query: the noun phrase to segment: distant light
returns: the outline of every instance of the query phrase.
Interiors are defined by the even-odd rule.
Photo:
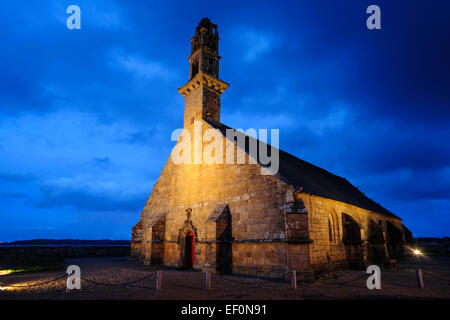
[[[6,275],[11,273],[14,271],[12,270],[0,270],[0,277],[2,275]]]
[[[416,255],[421,255],[422,254],[420,250],[416,249],[412,252]]]

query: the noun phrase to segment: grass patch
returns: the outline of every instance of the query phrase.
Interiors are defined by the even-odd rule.
[[[0,275],[12,274],[27,273],[43,272],[52,271],[57,271],[64,270],[64,261],[61,259],[48,259],[46,260],[23,261],[5,262],[0,264]]]

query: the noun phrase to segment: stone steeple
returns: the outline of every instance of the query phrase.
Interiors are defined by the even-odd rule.
[[[203,18],[197,27],[194,36],[191,40],[191,53],[188,58],[189,62],[189,80],[184,86],[178,89],[180,93],[185,99],[184,128],[190,129],[195,121],[199,121],[203,119],[216,123],[220,123],[220,95],[230,86],[219,79],[219,63],[220,57],[218,53],[219,36],[218,34],[217,25],[211,23],[208,18]]]

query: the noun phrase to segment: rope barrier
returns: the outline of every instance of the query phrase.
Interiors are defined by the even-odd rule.
[[[257,283],[250,281],[231,279],[221,275],[212,272],[212,276],[225,281],[241,285],[249,285],[255,288],[260,287],[266,287],[278,289],[289,289],[281,286],[274,286],[272,281],[261,281],[260,279],[256,279]],[[125,287],[145,280],[150,279],[156,276],[157,272],[152,272],[152,273],[144,277],[121,283],[113,283],[97,281],[93,280],[88,277],[81,276],[81,279],[93,284],[98,285],[116,287]],[[29,288],[41,286],[51,283],[56,282],[68,276],[67,274],[63,274],[53,279],[47,281],[26,285],[20,285],[8,284],[0,283],[0,287],[21,288]],[[332,283],[328,283],[326,284],[337,285],[340,287],[357,280],[364,278],[369,275],[363,274],[354,278],[342,282]],[[427,271],[423,271],[423,273],[429,276],[439,280],[448,282],[450,286],[450,279],[443,277]],[[139,288],[155,290],[151,288],[142,287],[139,287]],[[322,280],[318,280],[319,283]]]
[[[213,274],[213,276],[226,281],[234,283],[247,285],[251,285],[254,287],[268,287],[280,289],[285,289],[287,288],[277,286],[265,285],[263,284],[266,283],[273,283],[270,281],[263,281],[258,284],[254,284],[250,282],[244,281],[244,282],[236,280],[228,279],[224,277],[217,274]]]
[[[61,279],[66,277],[68,275],[64,274],[54,279],[47,281],[39,283],[28,285],[16,285],[0,284],[1,287],[5,287],[22,288],[33,287],[47,284],[53,282],[55,282]]]
[[[126,282],[116,284],[112,283],[98,282],[82,276],[81,279],[94,284],[108,286],[125,286],[133,284],[153,277],[157,274],[154,271],[153,273],[144,277]],[[0,287],[24,288],[39,286],[58,281],[59,280],[68,276],[67,274],[64,274],[54,279],[48,281],[37,283],[29,285],[15,285],[1,284],[0,282]]]
[[[436,275],[433,273],[428,272],[423,270],[422,272],[425,274],[426,274],[434,278],[445,281],[449,282],[450,285],[450,279],[441,277],[437,275]]]
[[[86,281],[97,285],[112,286],[125,286],[139,282],[144,280],[149,279],[156,275],[156,272],[153,272],[153,273],[142,278],[137,279],[130,281],[122,283],[116,283],[118,284],[113,283],[101,282],[95,281],[88,278],[82,276],[81,279]]]
[[[344,285],[357,280],[364,278],[369,275],[367,274],[363,274],[363,275],[356,277],[350,280],[345,281],[337,284],[339,284],[339,287],[342,287]]]
[[[329,283],[327,284],[335,285],[339,285],[337,286],[342,287],[344,285],[352,282],[366,277],[367,276],[369,276],[369,274],[366,274],[365,272],[365,274],[358,276],[349,280],[347,280],[343,282],[339,282]],[[315,281],[324,283],[324,280],[329,280],[327,279],[319,279]]]

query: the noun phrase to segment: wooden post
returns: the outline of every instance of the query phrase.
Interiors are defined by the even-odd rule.
[[[157,272],[156,285],[156,290],[161,290],[162,288],[162,270],[158,270]]]
[[[423,270],[420,268],[416,268],[416,274],[417,278],[418,286],[420,289],[424,289],[423,274]]]
[[[211,279],[211,271],[207,270],[209,271],[206,271],[206,288],[207,290],[211,290],[212,286]]]
[[[291,288],[295,290],[297,290],[297,283],[296,270],[291,270]]]

